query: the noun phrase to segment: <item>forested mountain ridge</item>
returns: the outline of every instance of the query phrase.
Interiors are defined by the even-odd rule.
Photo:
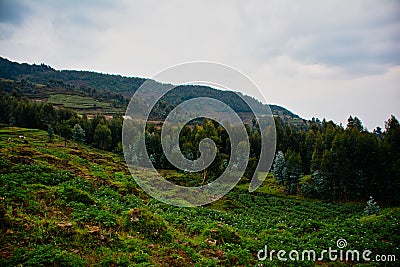
[[[49,66],[44,64],[39,65],[13,62],[5,58],[0,57],[0,89],[4,91],[16,91],[20,94],[36,100],[45,101],[49,99],[51,95],[74,95],[85,97],[93,98],[92,102],[97,102],[96,106],[92,109],[80,110],[86,113],[95,113],[94,110],[109,114],[122,113],[133,94],[147,79],[135,77],[129,77],[85,71],[67,70],[56,70]],[[158,114],[166,113],[182,101],[201,96],[214,98],[230,104],[235,111],[241,112],[244,117],[249,117],[244,113],[251,113],[248,107],[234,92],[218,90],[207,86],[193,85],[182,85],[177,88],[163,97],[156,107]],[[297,124],[304,125],[304,121],[299,116],[280,106],[274,105],[269,105],[273,114],[280,117],[285,122],[290,122]],[[256,99],[238,93],[258,109],[265,109],[264,105]],[[60,101],[53,97],[49,102],[56,104],[69,103],[64,98]],[[74,109],[78,109],[73,105],[65,107],[70,107]],[[88,99],[79,99],[82,101],[91,101]]]

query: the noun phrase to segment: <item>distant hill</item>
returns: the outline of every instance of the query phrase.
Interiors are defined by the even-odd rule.
[[[74,109],[82,113],[102,112],[106,114],[123,113],[132,95],[146,80],[145,78],[127,77],[86,71],[66,70],[56,70],[49,66],[44,64],[39,65],[13,62],[5,58],[0,57],[0,90],[11,92],[14,91],[33,100],[40,101],[48,101],[56,105],[63,105]],[[228,104],[237,112],[241,113],[245,117],[250,110],[243,100],[234,92],[218,90],[207,86],[193,85],[183,85],[164,96],[156,107],[153,116],[160,117],[183,101],[200,96],[214,98]],[[305,124],[299,116],[280,106],[274,105],[269,105],[273,114],[280,117],[284,122],[301,124]],[[250,96],[241,96],[245,98],[257,109],[264,109],[265,105]],[[78,105],[74,101],[83,101],[84,105]],[[158,86],[163,86],[163,85],[157,82]]]

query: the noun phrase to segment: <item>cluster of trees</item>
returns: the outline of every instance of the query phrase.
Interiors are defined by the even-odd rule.
[[[338,125],[331,121],[313,119],[304,127],[293,126],[285,124],[276,117],[277,139],[277,153],[272,170],[278,183],[283,184],[286,194],[299,194],[334,201],[340,200],[347,201],[368,199],[371,195],[380,201],[391,203],[400,203],[399,193],[400,187],[400,124],[395,117],[391,116],[385,125],[385,129],[376,128],[372,133],[363,128],[361,119],[350,117],[346,126]],[[213,120],[205,120],[201,123],[184,126],[179,137],[179,148],[188,159],[196,159],[200,157],[199,142],[207,137],[213,140],[217,149],[217,156],[207,171],[207,179],[217,178],[225,169],[230,159],[230,142],[228,134],[222,126]],[[156,168],[165,169],[174,169],[165,156],[161,144],[161,128],[151,124],[146,131],[146,146],[153,164]],[[252,176],[258,163],[261,146],[261,136],[257,124],[245,125],[250,143],[250,157],[244,177],[241,182],[248,182]]]
[[[169,151],[172,158],[178,153],[182,153],[188,160],[195,160],[200,158],[201,154],[199,150],[200,142],[206,138],[211,139],[216,146],[216,156],[209,167],[203,170],[203,174],[204,182],[208,182],[220,176],[228,165],[231,153],[231,145],[228,133],[222,126],[215,121],[206,119],[199,122],[195,120],[188,124],[184,125],[181,131],[177,128],[172,128],[168,130],[163,129],[159,126],[154,124],[147,125],[145,133],[145,141],[148,155],[154,167],[158,169],[176,169],[167,158],[163,146]],[[250,167],[246,170],[246,177],[251,177],[250,172],[254,171],[257,163],[257,152],[252,148],[250,156],[254,166]],[[261,144],[261,138],[258,131],[254,130],[253,134],[250,135],[251,142]],[[134,154],[130,156],[130,151],[128,147],[125,155],[127,159],[135,158],[131,162],[140,162],[141,159]],[[134,148],[139,140],[134,139],[134,133],[127,142]],[[164,145],[161,144],[161,134],[162,130],[168,132],[163,141]],[[171,139],[176,136],[179,136],[179,147]],[[211,152],[212,147],[204,143],[204,149]],[[233,162],[241,162],[238,158]],[[133,132],[135,131],[134,127],[131,127]],[[207,155],[212,153],[203,153]],[[232,131],[236,131],[233,127]]]
[[[114,116],[108,121],[104,116],[100,115],[95,116],[91,119],[88,119],[87,116],[79,116],[74,110],[63,108],[55,108],[50,104],[46,103],[32,102],[25,98],[14,96],[1,92],[0,95],[0,122],[15,126],[47,130],[51,142],[55,133],[63,137],[65,141],[70,140],[74,140],[80,143],[85,143],[101,149],[122,153],[121,135],[123,119],[122,116]]]
[[[400,203],[399,193],[400,187],[400,126],[398,120],[393,116],[386,122],[384,131],[378,126],[372,133],[363,128],[361,120],[350,116],[346,128],[329,121],[313,119],[308,129],[296,130],[287,125],[284,129],[277,122],[278,140],[278,152],[274,161],[273,172],[278,182],[284,184],[287,193],[301,192],[305,195],[331,200],[349,200],[366,199],[371,195],[382,201]]]

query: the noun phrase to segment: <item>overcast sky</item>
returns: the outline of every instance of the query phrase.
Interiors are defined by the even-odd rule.
[[[369,130],[379,126],[393,114],[400,118],[400,1],[367,1],[261,1],[148,1],[93,1],[84,0],[76,1],[40,1],[0,0],[0,55],[14,61],[33,63],[45,63],[57,69],[91,70],[128,76],[150,77],[169,66],[190,61],[211,61],[226,64],[239,70],[249,77],[259,86],[269,103],[279,104],[307,119],[313,117],[326,118],[345,124],[349,115],[358,116]]]

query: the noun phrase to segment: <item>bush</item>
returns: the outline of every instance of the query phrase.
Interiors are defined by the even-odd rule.
[[[225,243],[234,244],[238,244],[242,241],[241,240],[240,236],[237,234],[233,228],[227,225],[220,222],[219,222],[210,229],[206,229],[203,233],[206,237],[207,236],[215,241],[216,239],[217,245],[227,244]]]
[[[367,206],[365,207],[364,212],[365,213],[368,215],[371,215],[376,214],[380,212],[380,208],[374,200],[372,196],[370,196],[370,198],[367,202]]]
[[[31,250],[28,251],[24,248],[19,248],[14,252],[12,257],[6,260],[0,260],[0,266],[16,266],[18,265],[23,266],[67,266],[71,267],[80,266],[85,266],[85,262],[77,256],[71,253],[61,250],[53,248],[51,245],[40,245]]]
[[[7,173],[9,171],[11,164],[12,163],[8,160],[4,158],[0,161],[0,173]]]
[[[97,208],[98,207],[90,206],[86,206],[82,203],[71,202],[70,206],[74,207],[74,212],[71,214],[75,221],[95,223],[101,224],[107,227],[116,226],[117,224],[117,220],[115,215],[106,210]]]
[[[145,209],[141,208],[137,208],[130,210],[127,214],[124,222],[124,226],[126,230],[130,230],[142,234],[146,237],[154,241],[169,241],[172,239],[172,235],[165,221],[160,217],[151,213],[151,212]]]
[[[58,170],[45,165],[36,164],[30,165],[17,164],[11,168],[10,173],[14,173],[18,174],[20,180],[30,184],[57,185],[72,178],[72,175],[68,171],[62,170]]]
[[[0,197],[0,229],[4,227],[8,224],[6,219],[7,205],[6,200],[5,202],[5,197]]]
[[[130,259],[126,256],[120,255],[122,256],[110,256],[106,257],[100,262],[100,266],[104,267],[115,266],[123,267],[126,266],[126,267],[130,266]]]
[[[65,200],[67,202],[79,202],[85,204],[95,204],[96,202],[94,198],[89,194],[85,191],[81,190],[69,185],[65,184],[63,186],[59,188],[58,192],[61,198]]]

